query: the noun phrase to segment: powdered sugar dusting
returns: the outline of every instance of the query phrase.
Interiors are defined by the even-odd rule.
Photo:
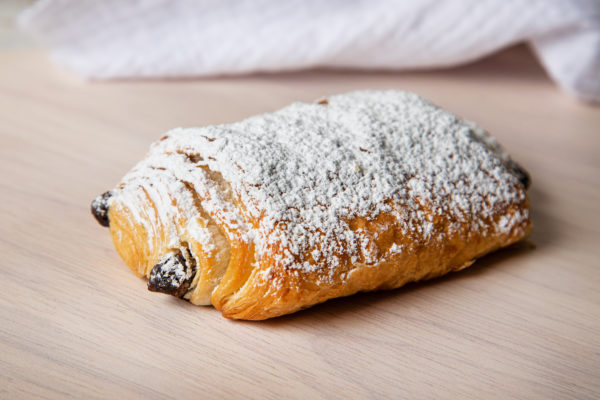
[[[200,224],[198,218],[194,218],[189,221],[188,226],[188,231],[191,236],[202,246],[203,251],[207,252],[211,252],[217,250],[214,242],[214,238],[209,228],[206,228],[206,222],[204,226]]]
[[[499,224],[489,220],[496,209],[523,201],[525,192],[519,189],[518,177],[506,166],[508,157],[493,139],[477,126],[437,107],[415,94],[396,91],[361,91],[329,97],[327,105],[296,103],[276,112],[253,117],[233,124],[173,130],[152,146],[148,157],[124,178],[120,194],[133,205],[142,185],[156,205],[160,215],[135,216],[148,225],[159,223],[172,225],[177,218],[196,218],[199,212],[189,191],[189,184],[200,194],[202,207],[231,232],[239,231],[243,240],[254,241],[258,261],[274,247],[281,249],[278,263],[287,268],[308,272],[336,268],[341,254],[356,262],[375,265],[384,254],[374,247],[371,237],[360,229],[351,229],[350,221],[358,216],[372,220],[384,211],[394,215],[398,229],[426,243],[442,239],[444,233],[436,231],[431,216],[441,216],[451,222],[450,230],[468,222],[472,232],[506,232],[523,222],[528,216],[524,213],[500,218]],[[209,176],[210,172],[220,174],[229,185],[227,196]],[[209,239],[202,230],[189,229],[204,243]],[[393,245],[390,254],[405,250]],[[176,241],[178,233],[175,227],[170,234]],[[250,228],[250,220],[258,221],[258,226]],[[236,209],[235,202],[243,204],[244,210]],[[423,208],[431,210],[432,214],[424,215]]]

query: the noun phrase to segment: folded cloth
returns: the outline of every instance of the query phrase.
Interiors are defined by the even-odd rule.
[[[518,42],[528,42],[552,78],[564,89],[583,99],[600,102],[600,1],[594,0],[320,0],[40,0],[20,15],[20,25],[49,44],[57,62],[87,77],[99,79],[121,78],[199,76],[285,70],[319,66],[400,69],[428,68],[453,66],[472,61]]]

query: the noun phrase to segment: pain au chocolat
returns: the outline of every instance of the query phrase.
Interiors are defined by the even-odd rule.
[[[255,116],[234,124],[172,130],[152,145],[148,154],[115,187],[92,201],[92,211],[100,223],[109,227],[116,250],[134,273],[147,279],[149,290],[171,294],[199,305],[214,305],[227,318],[258,320],[288,314],[332,298],[350,295],[357,292],[396,288],[408,282],[432,278],[467,267],[484,254],[523,239],[531,229],[527,188],[530,178],[485,131],[414,94],[397,91],[360,91],[333,96],[315,103],[295,103],[273,113]]]

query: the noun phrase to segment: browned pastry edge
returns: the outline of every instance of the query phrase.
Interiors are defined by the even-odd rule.
[[[226,318],[260,320],[293,312],[336,297],[347,296],[357,292],[397,288],[407,283],[436,277],[468,267],[480,256],[518,241],[527,236],[531,230],[531,224],[528,220],[507,234],[498,236],[491,241],[483,235],[469,231],[467,226],[462,230],[450,235],[441,243],[428,244],[415,242],[411,237],[397,232],[391,232],[374,239],[379,249],[389,249],[393,242],[409,249],[377,265],[353,265],[347,257],[342,257],[342,262],[328,284],[323,281],[323,274],[318,272],[299,274],[295,271],[280,267],[272,257],[262,260],[259,268],[252,268],[254,251],[252,244],[241,241],[231,243],[231,258],[227,270],[220,283],[213,292],[211,302]],[[145,246],[148,234],[142,226],[133,223],[124,209],[108,209],[111,231],[119,254],[137,275],[147,275],[149,289],[182,297],[189,288],[191,279],[177,281],[176,285],[167,282],[157,271],[166,260],[158,260],[146,274],[144,266],[151,262],[151,253]],[[373,220],[358,218],[351,224],[356,228],[362,228],[369,232],[381,232],[383,226],[389,225],[392,216],[384,214]],[[445,230],[443,217],[434,216],[434,224],[440,232]],[[174,254],[176,264],[185,269],[186,259],[180,254]],[[509,206],[515,210],[529,209],[527,198],[522,204]],[[109,196],[106,191],[99,199],[105,199]],[[499,210],[498,216],[507,212],[511,210]],[[95,200],[96,205],[103,202]]]

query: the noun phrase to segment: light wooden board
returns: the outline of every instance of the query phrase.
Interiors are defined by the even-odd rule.
[[[574,100],[554,86],[524,49],[517,48],[471,66],[445,71],[404,73],[382,72],[318,71],[199,80],[87,83],[54,68],[39,50],[4,51],[0,58],[0,398],[174,398],[347,399],[358,398],[563,398],[598,399],[600,392],[600,109]],[[258,323],[227,321],[216,311],[146,291],[145,282],[131,274],[115,253],[107,231],[95,223],[88,210],[93,197],[114,185],[145,153],[149,144],[169,128],[235,121],[253,114],[274,110],[294,100],[310,101],[323,95],[362,88],[394,88],[411,90],[489,129],[534,178],[531,193],[535,231],[528,242],[483,258],[470,268],[447,277],[388,292],[364,294],[336,300],[290,316]]]

